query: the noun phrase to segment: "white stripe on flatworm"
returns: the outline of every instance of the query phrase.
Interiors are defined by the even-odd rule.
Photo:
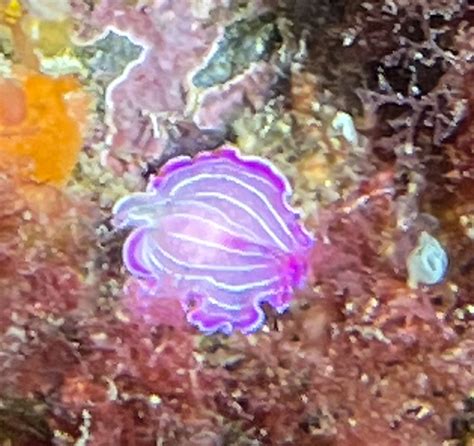
[[[167,235],[180,240],[197,244],[209,248],[220,250],[227,253],[232,254],[238,255],[246,257],[250,257],[257,256],[271,260],[275,258],[260,252],[256,252],[240,250],[235,248],[230,248],[226,246],[199,238],[185,234],[172,232],[168,232]]]
[[[288,227],[268,201],[266,196],[262,194],[256,189],[244,182],[232,176],[214,173],[212,174],[202,173],[187,179],[182,180],[173,187],[169,192],[169,196],[174,196],[178,191],[184,187],[195,184],[197,182],[204,179],[224,179],[239,185],[250,192],[255,195],[266,205],[270,212],[286,234],[295,242],[295,239]],[[278,239],[277,243],[281,246],[282,242]],[[285,245],[284,250],[288,252],[288,248]]]
[[[263,229],[270,237],[283,251],[288,252],[289,249],[272,230],[262,218],[250,207],[244,204],[240,201],[228,196],[228,195],[217,192],[199,192],[195,195],[199,196],[215,198],[223,200],[228,202],[241,209],[247,213],[251,217],[258,222],[258,223]]]
[[[251,264],[240,266],[239,265],[233,266],[227,266],[207,264],[195,264],[186,262],[177,258],[171,254],[163,248],[156,242],[153,247],[153,251],[158,251],[164,258],[179,266],[196,270],[204,270],[222,272],[248,272],[253,269],[266,269],[272,266],[268,264]]]
[[[232,220],[223,212],[215,206],[205,203],[201,201],[190,199],[177,199],[177,205],[186,205],[188,204],[193,205],[197,205],[198,207],[205,208],[209,209],[218,214],[224,219],[227,224],[238,231],[242,231],[244,233],[249,237],[254,239],[256,243],[259,239],[258,235]],[[173,210],[169,213],[172,214]]]
[[[178,212],[168,214],[169,217],[182,217],[189,220],[197,220],[205,224],[212,226],[225,233],[233,237],[242,239],[251,243],[255,243],[255,241],[251,239],[247,238],[241,234],[232,231],[227,227],[206,218],[190,213]]]
[[[217,280],[211,276],[203,276],[191,274],[177,274],[165,267],[156,257],[153,253],[148,253],[151,263],[162,271],[175,277],[178,279],[184,279],[188,281],[196,281],[200,282],[204,281],[211,284],[218,289],[230,292],[240,292],[261,287],[267,287],[281,280],[279,276],[274,276],[269,279],[248,283],[241,285],[232,285],[226,284]]]

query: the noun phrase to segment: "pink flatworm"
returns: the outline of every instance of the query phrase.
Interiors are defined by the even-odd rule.
[[[115,227],[134,227],[123,247],[123,259],[128,270],[139,281],[143,295],[149,296],[172,291],[180,300],[190,322],[206,333],[218,331],[229,333],[235,330],[247,333],[257,330],[265,320],[261,304],[266,302],[280,312],[287,309],[295,288],[302,286],[306,275],[308,254],[314,241],[298,220],[298,214],[287,204],[291,189],[286,179],[268,162],[262,158],[241,156],[234,148],[227,146],[216,151],[202,153],[194,158],[180,157],[168,162],[150,182],[145,192],[132,194],[118,201],[113,210]]]

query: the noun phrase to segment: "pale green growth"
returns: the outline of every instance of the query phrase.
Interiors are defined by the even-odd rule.
[[[448,265],[448,258],[446,252],[438,241],[426,232],[423,231],[419,237],[417,246],[412,251],[407,258],[408,280],[408,285],[412,288],[417,288],[418,284],[432,285],[442,281],[446,273]]]

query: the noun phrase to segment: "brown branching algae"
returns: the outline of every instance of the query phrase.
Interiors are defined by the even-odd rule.
[[[16,446],[128,446],[466,446],[474,444],[474,196],[474,12],[472,2],[461,0],[283,0],[0,0],[0,444]],[[222,145],[234,145],[244,159],[260,159],[292,187],[291,203],[315,244],[304,256],[307,271],[282,312],[270,300],[260,302],[259,331],[204,334],[187,322],[186,314],[196,302],[183,310],[177,290],[161,281],[161,293],[146,294],[124,265],[122,253],[131,230],[113,225],[113,204],[140,196],[166,166],[183,159],[213,159]],[[224,175],[207,171],[213,190],[195,189],[192,216],[181,215],[181,228],[166,228],[161,217],[152,220],[158,240],[167,240],[176,229],[195,230],[185,223],[204,207],[203,194],[223,194],[234,203],[248,203],[225,179],[245,176],[265,188],[259,176],[237,171]],[[259,250],[275,254],[271,261],[277,278],[290,278],[288,262],[261,237]],[[253,218],[248,226],[237,213],[223,216],[243,233],[262,220],[265,210],[251,202]],[[209,253],[181,245],[179,255],[189,265],[202,268]],[[248,245],[241,245],[238,280],[253,281],[257,274],[245,264]],[[198,228],[205,243],[214,219]],[[150,203],[139,211],[156,216],[161,211]],[[146,268],[157,259],[153,252],[140,259]]]

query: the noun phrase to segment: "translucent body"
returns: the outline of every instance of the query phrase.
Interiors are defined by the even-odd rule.
[[[194,159],[179,159],[167,164],[149,186],[147,192],[134,194],[119,201],[114,208],[114,221],[117,226],[135,227],[126,242],[123,251],[124,261],[130,272],[142,281],[144,294],[158,296],[163,289],[173,290],[188,311],[188,320],[205,332],[220,331],[229,332],[236,329],[246,333],[257,329],[265,319],[260,304],[267,302],[279,311],[284,311],[288,306],[294,288],[303,284],[306,271],[306,258],[314,240],[304,231],[286,200],[289,190],[286,180],[263,160],[254,158],[240,158],[233,149],[227,148],[215,153],[202,155]]]

